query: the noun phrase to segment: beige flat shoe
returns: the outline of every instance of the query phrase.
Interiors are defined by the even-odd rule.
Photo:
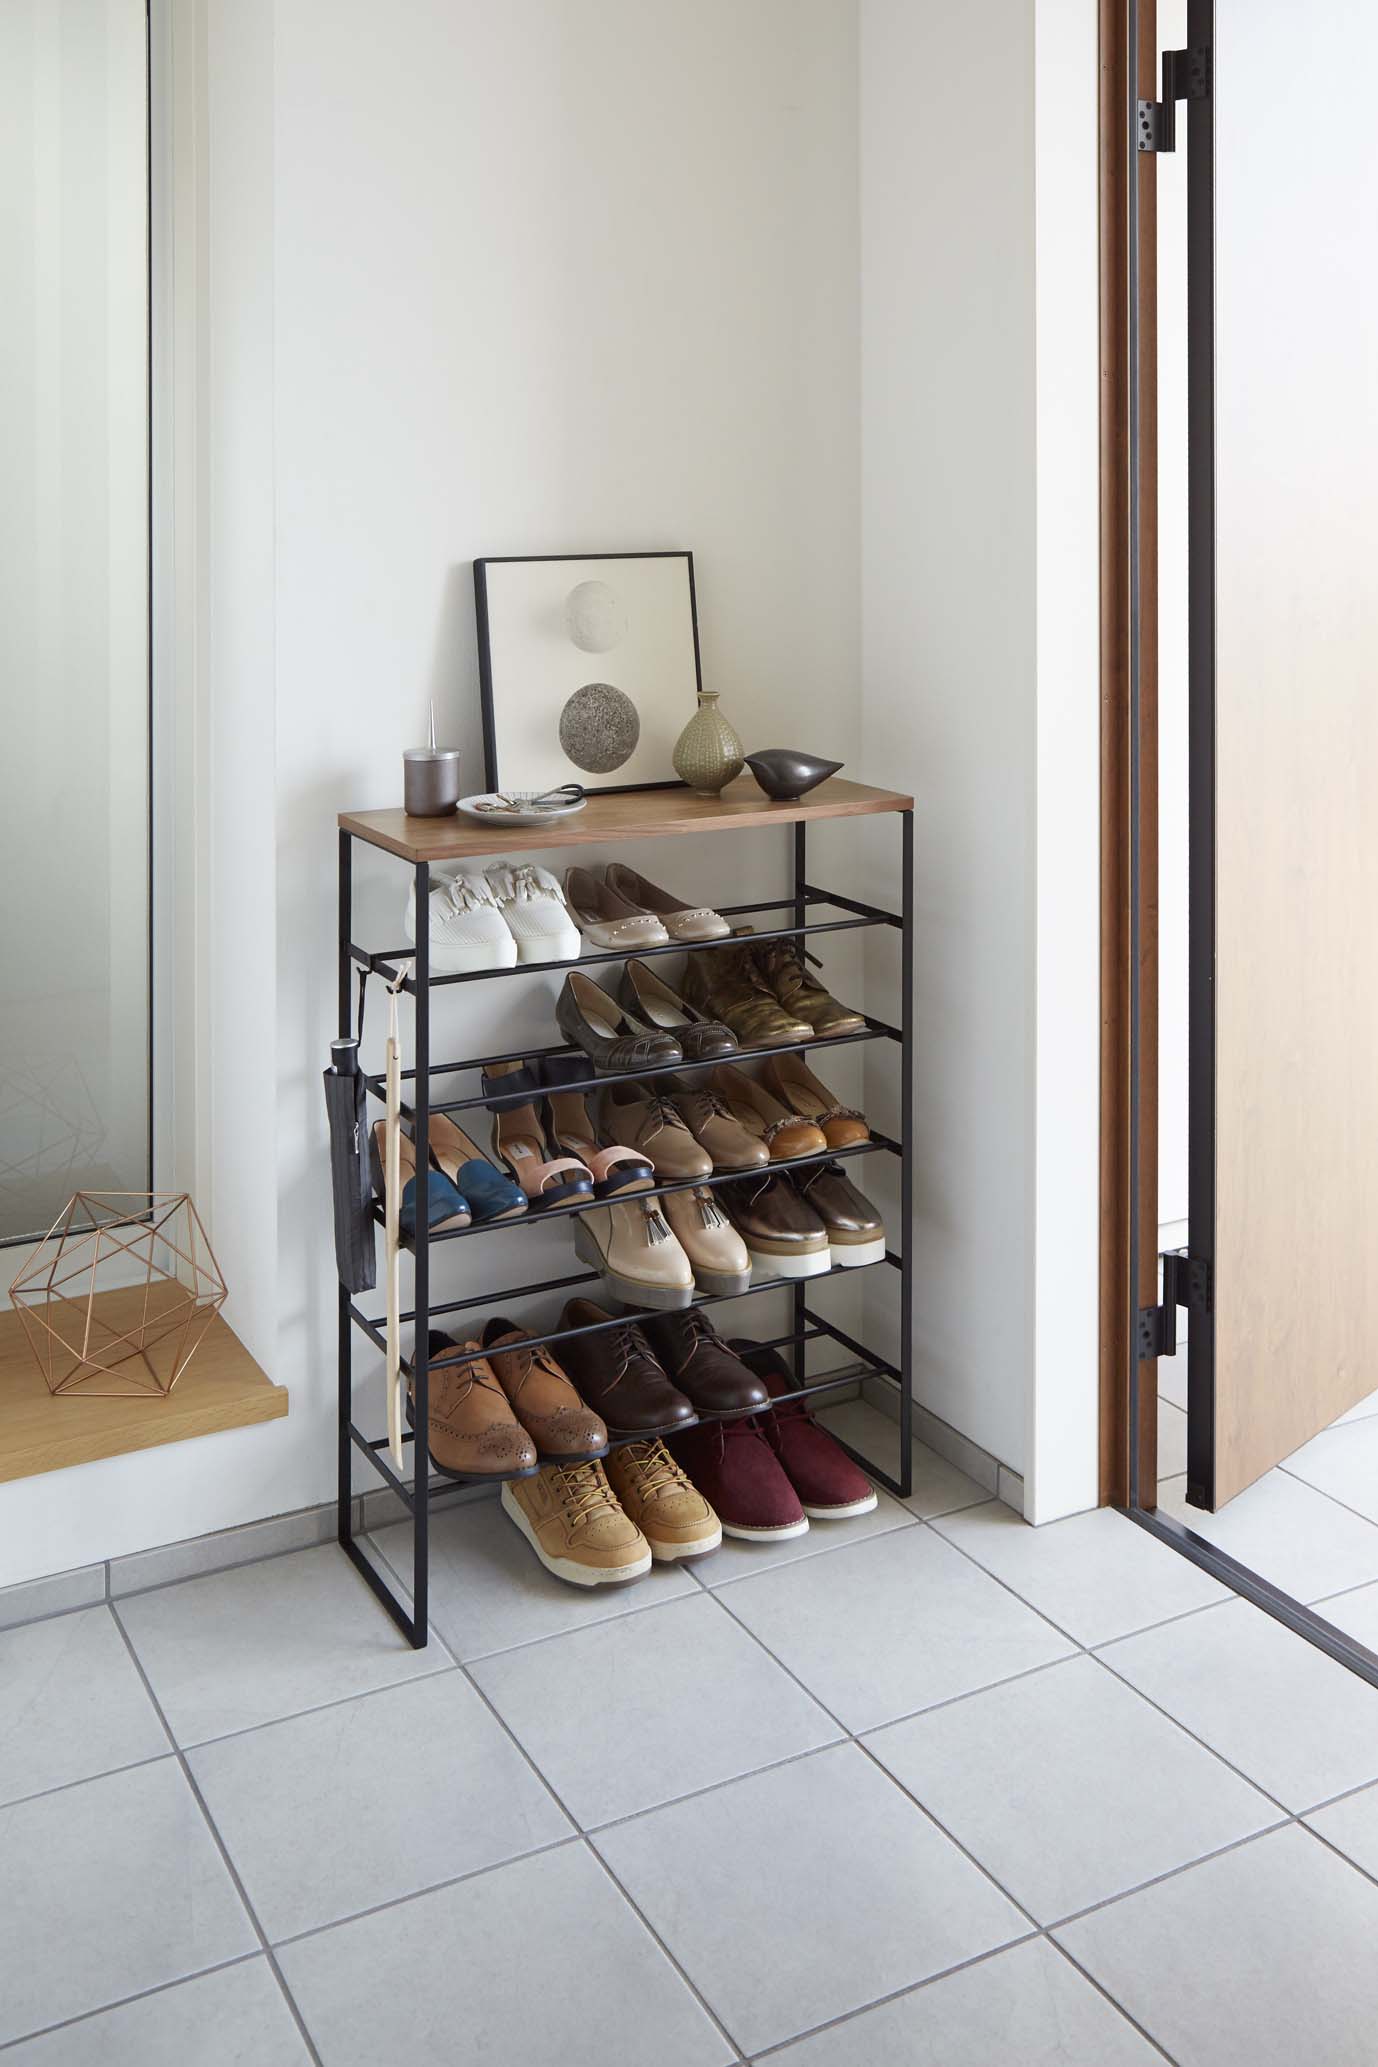
[[[566,871],[564,886],[566,902],[585,938],[594,945],[608,949],[636,951],[648,947],[668,944],[669,934],[658,917],[619,896],[588,869],[575,866]]]
[[[858,1110],[841,1104],[798,1055],[787,1054],[766,1059],[761,1071],[761,1083],[789,1109],[813,1122],[822,1129],[830,1150],[851,1146],[870,1140],[870,1130],[863,1114]]]
[[[612,863],[605,871],[605,886],[630,906],[651,913],[661,922],[672,941],[691,944],[728,937],[730,931],[729,922],[710,908],[685,906],[681,901],[623,863]]]
[[[771,1162],[792,1160],[825,1152],[829,1144],[821,1128],[789,1110],[782,1102],[738,1067],[720,1064],[711,1074],[711,1087],[721,1095],[733,1118],[765,1145]]]

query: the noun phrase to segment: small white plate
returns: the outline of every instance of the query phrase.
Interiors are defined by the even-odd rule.
[[[539,808],[527,805],[519,809],[509,809],[498,806],[496,797],[489,793],[461,799],[457,807],[459,811],[479,823],[497,827],[540,826],[560,821],[583,810],[587,800],[582,798],[558,805]],[[514,792],[508,793],[519,798],[534,796],[539,793]]]

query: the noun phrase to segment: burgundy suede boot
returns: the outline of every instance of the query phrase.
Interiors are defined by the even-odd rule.
[[[668,1449],[718,1515],[724,1534],[742,1539],[770,1541],[797,1536],[808,1531],[808,1520],[792,1485],[763,1431],[761,1414],[726,1421],[706,1422],[667,1438]]]
[[[798,1496],[805,1515],[814,1519],[848,1519],[873,1511],[877,1505],[877,1493],[865,1475],[829,1433],[818,1425],[802,1400],[771,1407],[756,1417],[769,1445]],[[762,1379],[774,1400],[796,1389],[796,1380],[778,1352],[746,1339],[734,1339],[730,1345],[744,1363]]]

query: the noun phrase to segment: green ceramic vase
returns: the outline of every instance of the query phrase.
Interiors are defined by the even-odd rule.
[[[741,772],[744,764],[744,751],[740,738],[718,709],[718,691],[699,691],[697,710],[682,732],[674,748],[672,759],[675,772],[697,795],[714,797]]]

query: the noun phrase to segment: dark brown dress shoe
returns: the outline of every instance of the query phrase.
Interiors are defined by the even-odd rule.
[[[529,1331],[501,1317],[487,1323],[482,1338],[490,1363],[519,1422],[535,1442],[541,1462],[569,1463],[594,1460],[606,1455],[609,1445],[608,1431],[601,1418],[586,1405],[547,1344],[533,1345]]]
[[[560,1344],[561,1361],[587,1404],[601,1416],[613,1437],[662,1435],[694,1425],[698,1417],[689,1399],[674,1386],[657,1360],[640,1325],[626,1321],[593,1334],[575,1337]],[[590,1326],[613,1318],[588,1299],[571,1299],[566,1305],[560,1323],[561,1329]]]
[[[718,1187],[718,1197],[745,1243],[755,1271],[763,1278],[803,1278],[828,1272],[832,1266],[827,1228],[818,1214],[784,1175],[773,1170]]]
[[[844,1267],[856,1267],[883,1260],[886,1252],[884,1222],[874,1205],[849,1181],[839,1163],[826,1163],[796,1174],[794,1181],[799,1195],[818,1215],[826,1227],[834,1263]]]
[[[481,1356],[461,1365],[444,1361],[481,1347],[476,1341],[455,1341],[435,1331],[428,1338],[429,1455],[437,1471],[456,1478],[507,1478],[527,1475],[539,1468],[535,1444],[519,1423],[503,1389],[487,1360]],[[409,1386],[407,1418],[415,1424],[414,1388]]]
[[[768,1388],[719,1337],[711,1322],[700,1308],[691,1308],[678,1313],[659,1316],[646,1324],[646,1331],[659,1360],[700,1413],[733,1415],[758,1411],[769,1399]]]
[[[761,979],[785,1012],[807,1022],[813,1035],[821,1038],[861,1032],[866,1026],[865,1016],[839,1003],[809,971],[797,942],[790,940],[763,942],[754,951],[756,968]]]
[[[556,1006],[556,1021],[568,1040],[585,1052],[599,1070],[632,1072],[683,1060],[680,1043],[668,1033],[645,1025],[586,975],[572,971],[562,986]]]

